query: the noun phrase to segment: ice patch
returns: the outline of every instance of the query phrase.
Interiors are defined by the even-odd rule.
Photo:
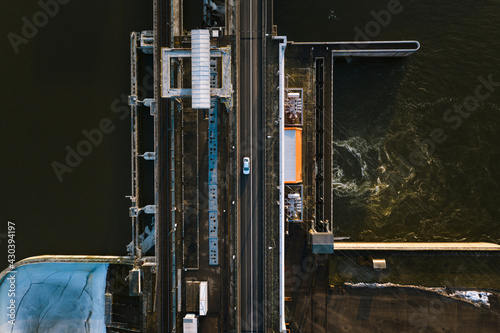
[[[22,333],[33,332],[73,332],[102,333],[106,332],[104,317],[105,308],[104,301],[108,264],[98,263],[37,263],[18,267],[15,276],[15,296],[9,297],[11,286],[8,278],[14,273],[8,273],[0,284],[0,306],[2,314],[0,318],[0,332]],[[11,299],[15,299],[15,327],[9,323],[8,311],[7,307],[11,304]]]
[[[346,282],[345,285],[350,287],[381,288],[388,288],[392,287],[403,288],[407,288],[423,290],[440,294],[440,295],[469,303],[477,307],[485,306],[486,307],[490,307],[489,301],[489,297],[493,293],[482,291],[464,291],[456,290],[452,293],[448,294],[445,288],[431,287],[427,287],[412,285],[403,285],[391,283],[354,283]]]
[[[459,297],[464,299],[469,302],[471,302],[477,304],[481,304],[487,307],[489,307],[490,306],[489,301],[489,297],[493,294],[489,292],[473,291],[455,291],[454,293],[449,295],[449,296],[454,297]]]

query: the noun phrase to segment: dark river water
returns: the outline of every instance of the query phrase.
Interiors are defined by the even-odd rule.
[[[390,17],[382,16],[383,24],[371,24],[370,40],[416,39],[421,43],[421,50],[407,59],[339,61],[335,67],[334,151],[336,160],[334,183],[336,233],[357,240],[456,240],[500,242],[500,171],[499,162],[500,85],[476,88],[485,80],[500,82],[500,1],[403,1]],[[122,97],[130,94],[129,33],[152,28],[152,1],[69,1],[43,23],[38,3],[4,0],[0,12],[0,30],[3,36],[0,45],[1,72],[0,91],[3,120],[1,124],[1,188],[0,233],[6,233],[8,220],[16,223],[16,259],[42,254],[123,254],[131,236],[128,213],[130,188],[130,118],[120,119],[120,107],[127,106]],[[387,9],[388,1],[327,1],[275,0],[274,14],[279,34],[296,41],[333,41],[359,38],[358,32],[375,19],[372,13]],[[83,132],[98,128],[104,118],[110,129],[85,157],[69,166],[65,160],[69,149],[76,149],[86,137]],[[23,18],[32,23],[35,15],[40,25],[36,32],[25,28]],[[6,240],[0,235],[0,260],[6,261]],[[54,161],[68,167],[59,179],[54,170]],[[195,26],[201,19],[185,16],[186,23]],[[474,98],[477,89],[481,95],[481,102]],[[440,142],[426,145],[432,137]]]
[[[0,44],[1,73],[0,88],[2,119],[1,123],[1,188],[0,233],[6,233],[8,220],[16,224],[16,259],[43,254],[103,254],[126,255],[126,244],[131,240],[131,229],[128,209],[130,202],[125,196],[130,194],[130,118],[120,119],[123,109],[127,104],[121,97],[130,94],[130,32],[152,29],[152,1],[123,0],[119,1],[69,1],[58,8],[49,8],[53,17],[41,14],[42,9],[37,1],[22,1],[4,0],[0,12],[0,29],[2,37]],[[77,150],[82,141],[88,140],[82,131],[92,132],[104,120],[107,133],[94,134],[94,144],[89,148],[83,145],[79,148],[86,154],[81,161],[74,158],[70,167],[65,160],[69,149]],[[0,237],[0,269],[6,268],[6,239]],[[54,161],[68,167],[59,180],[53,166]],[[26,28],[24,20],[38,23],[37,31]]]
[[[279,35],[287,35],[289,40],[299,41],[372,40],[419,40],[422,49],[407,59],[337,61],[334,70],[334,154],[336,162],[333,184],[336,197],[334,218],[337,235],[365,241],[488,241],[500,243],[500,146],[500,38],[500,1],[401,1],[390,16],[376,13],[387,11],[389,1],[288,1],[276,0],[274,13]],[[358,32],[367,32],[364,38]],[[383,23],[376,23],[375,16]]]

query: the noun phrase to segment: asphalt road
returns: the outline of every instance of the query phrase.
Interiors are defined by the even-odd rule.
[[[264,187],[264,148],[261,144],[264,138],[263,92],[262,80],[263,76],[262,20],[262,0],[240,1],[239,18],[239,94],[240,162],[241,166],[245,156],[250,158],[251,170],[249,175],[244,175],[240,166],[240,254],[240,270],[239,307],[241,332],[264,332],[264,215],[263,191]]]

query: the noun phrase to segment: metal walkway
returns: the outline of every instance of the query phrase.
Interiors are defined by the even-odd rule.
[[[218,106],[216,97],[211,97],[210,102],[208,132],[209,132],[208,139],[208,178],[209,196],[208,200],[209,218],[209,265],[218,265],[218,191],[218,174],[217,170],[218,158],[218,131],[217,122]],[[217,59],[210,59],[210,83],[212,87],[215,87],[217,80]]]
[[[500,251],[500,245],[484,242],[334,242],[334,251]]]

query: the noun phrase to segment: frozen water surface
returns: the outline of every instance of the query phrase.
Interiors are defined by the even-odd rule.
[[[0,318],[0,332],[25,333],[44,333],[48,332],[67,333],[102,333],[106,331],[104,319],[104,298],[108,265],[103,263],[37,263],[18,267],[15,276],[15,296],[10,297],[12,285],[8,279],[13,273],[7,274],[0,285],[0,306],[2,314]],[[9,318],[11,299],[15,299],[15,325],[9,324]]]
[[[489,298],[492,294],[492,293],[484,291],[476,291],[472,290],[466,291],[457,290],[452,293],[447,293],[446,288],[436,287],[427,287],[412,285],[403,285],[391,283],[352,283],[348,282],[344,284],[351,287],[383,288],[397,287],[400,288],[410,288],[428,291],[437,293],[443,296],[465,301],[478,307],[484,306],[486,307],[490,307]]]

